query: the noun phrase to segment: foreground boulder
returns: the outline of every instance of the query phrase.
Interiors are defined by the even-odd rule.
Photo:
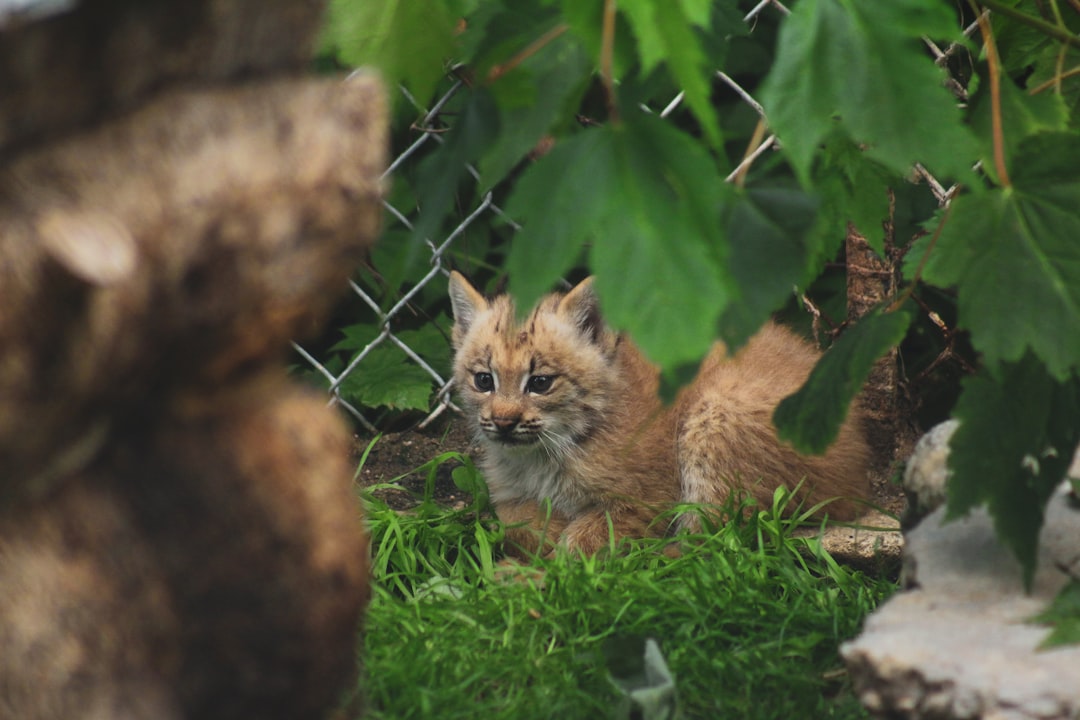
[[[1025,592],[1019,562],[997,539],[989,513],[980,509],[963,518],[945,524],[943,507],[934,510],[905,536],[903,589],[868,618],[862,635],[841,648],[859,698],[875,717],[894,718],[1051,720],[1080,717],[1080,646],[1040,649],[1050,629],[1031,622],[1072,578],[1080,577],[1080,513],[1072,505],[1065,485],[1050,500],[1040,538],[1039,560],[1031,594]],[[911,466],[920,478],[916,488],[925,507],[944,497],[936,488],[945,480],[948,436],[956,426],[952,424],[921,443]]]
[[[378,231],[386,138],[383,91],[374,78],[318,79],[301,77],[318,23],[318,4],[302,0],[204,0],[140,3],[87,0],[62,13],[0,19],[0,459],[0,718],[41,719],[317,718],[325,716],[355,682],[356,635],[368,596],[367,538],[351,483],[348,431],[322,397],[297,387],[282,370],[289,340],[318,330]]]

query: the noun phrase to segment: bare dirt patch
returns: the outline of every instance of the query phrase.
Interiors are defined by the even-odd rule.
[[[424,494],[428,473],[418,469],[444,453],[454,452],[473,457],[479,452],[461,418],[454,417],[421,430],[415,429],[383,434],[374,443],[355,481],[362,487],[369,487],[393,481],[404,489],[376,489],[374,494],[395,510],[406,510],[416,505]],[[451,476],[453,470],[463,464],[456,460],[447,460],[436,467],[433,496],[436,501],[451,507],[462,507],[471,501],[471,497],[456,487]],[[358,435],[354,443],[354,458],[358,463],[374,437]]]

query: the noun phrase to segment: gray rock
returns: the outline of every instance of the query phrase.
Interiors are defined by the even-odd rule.
[[[904,555],[906,590],[896,595],[869,618],[861,636],[841,648],[861,702],[876,716],[894,718],[953,718],[1048,719],[1080,717],[1080,647],[1038,649],[1049,629],[1029,622],[1071,578],[1067,571],[1080,571],[1080,514],[1069,506],[1064,485],[1050,501],[1041,538],[1039,563],[1031,594],[1025,593],[1019,563],[996,539],[991,518],[982,509],[954,522],[944,523],[944,508],[936,510],[906,536]]]
[[[936,425],[919,440],[906,466],[903,479],[903,486],[908,499],[908,508],[905,514],[904,527],[910,527],[931,512],[946,503],[946,485],[951,473],[947,465],[951,438],[959,425],[959,420],[950,419]],[[1070,477],[1080,477],[1080,448],[1078,448],[1069,471]]]

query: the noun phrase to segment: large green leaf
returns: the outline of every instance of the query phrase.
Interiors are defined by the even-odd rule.
[[[409,361],[400,349],[387,343],[372,350],[364,359],[360,366],[341,383],[341,392],[348,401],[367,407],[385,407],[397,410],[428,410],[434,380],[423,369]]]
[[[688,105],[700,124],[705,136],[714,147],[721,144],[720,126],[715,109],[710,100],[711,78],[716,69],[705,55],[695,27],[707,27],[710,20],[709,4],[696,0],[683,0],[679,2],[656,2],[652,0],[624,0],[618,4],[630,23],[638,42],[642,71],[645,75],[658,64],[664,62],[683,91]]]
[[[716,319],[728,300],[730,283],[722,269],[727,247],[720,225],[719,201],[728,191],[705,147],[666,123],[647,114],[630,117],[623,125],[584,132],[554,148],[525,172],[508,205],[509,212],[523,221],[524,228],[515,238],[508,261],[512,289],[522,306],[528,306],[578,261],[581,248],[591,242],[590,265],[597,274],[597,287],[608,320],[616,327],[629,331],[652,359],[666,367],[695,359],[705,352],[714,337]]]
[[[1014,552],[1024,567],[1026,580],[1029,584],[1035,568],[1038,535],[1046,502],[1068,468],[1078,438],[1076,421],[1080,413],[1080,383],[1074,378],[1062,383],[1051,377],[1042,363],[1028,352],[1019,362],[1003,364],[996,374],[986,370],[965,380],[963,393],[955,411],[960,424],[950,442],[949,465],[953,472],[948,488],[948,516],[956,517],[983,503],[987,504],[1000,537]]]
[[[615,182],[614,136],[607,128],[583,132],[558,144],[546,155],[531,165],[523,174],[506,206],[507,212],[523,224],[523,228],[515,235],[507,261],[511,289],[521,308],[528,308],[577,262],[583,245],[606,231],[605,220],[611,213],[610,203],[614,200],[613,186]]]
[[[973,140],[963,124],[955,100],[943,86],[943,71],[936,67],[922,45],[921,36],[955,36],[957,27],[951,8],[937,0],[895,0],[891,2],[863,2],[856,0],[801,0],[781,28],[775,63],[760,94],[771,124],[783,141],[793,167],[805,182],[809,179],[812,162],[821,142],[838,123],[855,142],[866,147],[867,153],[895,172],[904,173],[919,160],[939,174],[967,177],[975,153]]]
[[[421,103],[426,103],[443,71],[444,63],[453,52],[456,20],[445,0],[387,0],[383,2],[371,2],[367,0],[331,0],[322,41],[324,48],[334,53],[345,64],[351,66],[368,66],[378,68],[387,82],[404,84]]]
[[[542,0],[484,0],[468,17],[461,37],[459,61],[467,63],[477,78],[486,78],[493,67],[504,63],[534,41],[542,34],[560,21],[558,10]]]
[[[590,264],[597,273],[596,285],[608,320],[617,328],[629,331],[648,356],[664,368],[699,360],[714,340],[718,316],[732,297],[732,284],[726,270],[728,247],[720,222],[719,203],[730,190],[721,178],[711,157],[701,144],[654,116],[640,115],[628,119],[624,126],[612,129],[615,164],[603,232],[591,248]]]
[[[721,318],[721,334],[732,348],[742,346],[761,326],[770,314],[778,310],[791,296],[793,288],[803,285],[806,280],[808,253],[807,240],[815,221],[818,203],[816,198],[798,190],[774,188],[752,190],[740,196],[728,213],[726,225],[730,250],[730,270],[739,289],[739,300],[728,305]]]
[[[892,173],[868,156],[844,134],[834,131],[827,137],[818,161],[814,167],[814,187],[822,195],[821,222],[817,230],[824,235],[817,247],[819,262],[834,259],[836,250],[835,244],[823,242],[827,238],[833,238],[836,244],[845,237],[848,223],[853,224],[877,253],[884,258],[885,250],[883,223],[889,216],[889,192],[892,187],[902,186],[903,181],[896,173]],[[814,269],[820,271],[820,267],[815,263]]]
[[[423,240],[432,236],[451,207],[461,178],[466,174],[467,163],[474,161],[490,147],[499,133],[499,117],[495,102],[490,93],[483,87],[470,92],[461,113],[445,137],[445,141],[439,149],[420,164],[417,179],[417,191],[421,214],[413,229],[414,241]]]
[[[1035,136],[1024,142],[1013,161],[1013,188],[956,198],[924,271],[925,280],[942,286],[957,285],[961,325],[971,330],[973,344],[990,367],[1019,360],[1029,348],[1045,363],[1054,377],[1062,381],[1080,366],[1080,232],[1080,137],[1073,134],[1055,133]],[[927,246],[916,246],[916,256]]]
[[[604,0],[561,0],[562,17],[576,37],[585,45],[593,59],[594,65],[598,67],[603,40],[602,36]],[[612,62],[613,66],[612,70],[616,79],[620,79],[636,64],[638,51],[624,15],[617,13]]]
[[[1048,92],[1032,96],[1016,87],[1007,79],[1000,83],[1000,102],[1003,138],[1007,155],[1014,159],[1023,141],[1029,136],[1042,132],[1064,131],[1067,127],[1068,113],[1061,95]],[[970,103],[971,124],[980,142],[984,170],[998,180],[993,161],[993,139],[989,83],[982,83]]]
[[[835,440],[851,402],[862,387],[875,361],[890,348],[898,344],[903,338],[911,321],[911,315],[903,310],[889,313],[877,312],[866,316],[842,335],[831,347],[817,364],[803,387],[793,395],[783,400],[775,411],[773,419],[781,439],[791,442],[799,452],[821,454]]]
[[[571,114],[591,77],[592,66],[581,44],[572,36],[564,34],[522,62],[519,67],[492,85],[492,91],[501,115],[500,127],[501,132],[481,160],[480,167],[484,186],[489,187],[502,180],[507,174],[557,121]],[[526,84],[533,92],[529,102],[520,103],[507,96]]]

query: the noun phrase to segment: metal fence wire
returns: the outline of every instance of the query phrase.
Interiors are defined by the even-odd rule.
[[[430,269],[388,309],[384,311],[380,291],[363,287],[354,280],[350,281],[351,291],[376,314],[381,332],[354,356],[340,372],[332,372],[326,363],[297,343],[292,347],[329,385],[329,404],[340,406],[368,431],[376,432],[377,428],[365,412],[343,396],[342,386],[353,373],[364,373],[364,361],[377,348],[387,343],[396,344],[408,359],[430,376],[436,388],[434,407],[418,425],[422,428],[449,409],[457,410],[451,399],[452,378],[443,376],[448,370],[433,367],[393,331],[394,320],[430,282],[444,282],[449,273],[446,257],[452,247],[473,224],[498,223],[516,229],[520,228],[493,200],[493,191],[487,191],[471,209],[467,209],[461,222],[443,237],[430,238],[425,241]],[[442,143],[448,120],[444,110],[448,103],[464,86],[459,80],[429,108],[422,107],[403,87],[401,93],[422,118],[415,123],[416,137],[405,149],[391,148],[397,154],[383,175],[383,181],[389,181],[418,157],[418,152],[430,143]],[[770,133],[726,178],[729,183],[762,154],[779,148],[779,140]],[[915,174],[928,185],[941,205],[948,203],[956,187],[945,188],[922,165],[916,165]],[[407,216],[409,212],[385,201],[384,233],[398,225],[411,232],[414,225]],[[762,118],[767,120],[763,107],[743,88],[724,72],[716,71],[716,77],[728,86]],[[790,11],[778,0],[762,0],[743,17],[752,30],[756,19],[762,12],[775,12],[787,15]],[[685,98],[682,92],[661,108],[639,106],[642,112],[655,113],[664,119],[678,109]],[[929,40],[924,40],[930,53],[942,67],[959,46],[955,45],[942,49]],[[961,101],[967,99],[963,85],[951,80],[949,86]],[[481,178],[475,167],[466,166],[467,171],[477,182]],[[965,36],[971,36],[977,29],[977,22],[964,29]]]

